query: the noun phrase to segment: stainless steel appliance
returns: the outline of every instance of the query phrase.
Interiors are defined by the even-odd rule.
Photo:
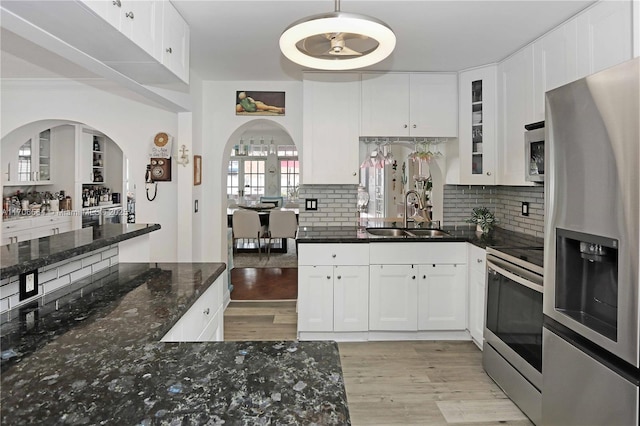
[[[545,144],[545,121],[539,122],[525,125],[525,129],[526,129],[524,137],[525,141],[525,177],[526,181],[537,182],[544,182],[545,164],[544,146]]]
[[[487,247],[487,272],[486,317],[484,335],[483,365],[487,373],[536,425],[541,423],[542,356],[543,302],[543,247],[510,248],[504,247],[497,248]]]
[[[640,175],[638,165],[640,158],[640,58],[630,61],[548,92],[546,96],[547,160],[545,235],[545,275],[543,354],[543,424],[548,425],[581,425],[602,424],[639,425],[640,343],[639,289],[640,239]]]

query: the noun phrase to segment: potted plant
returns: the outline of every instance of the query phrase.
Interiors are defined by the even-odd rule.
[[[497,222],[492,212],[486,207],[482,206],[473,208],[471,217],[466,220],[467,223],[471,223],[476,224],[476,231],[486,233],[490,231]]]

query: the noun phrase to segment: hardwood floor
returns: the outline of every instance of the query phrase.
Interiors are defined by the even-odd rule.
[[[232,300],[297,300],[297,294],[298,284],[297,268],[235,268],[231,270],[231,281],[234,287],[230,295]]]
[[[421,341],[369,342],[339,343],[340,354],[352,425],[472,425],[477,426],[510,425],[528,425],[532,424],[484,372],[481,365],[481,352],[470,342]],[[296,301],[276,302],[240,302],[232,301],[225,311],[225,340],[295,340],[297,323]]]

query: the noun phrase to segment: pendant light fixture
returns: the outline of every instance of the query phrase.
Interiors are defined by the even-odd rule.
[[[280,38],[280,49],[285,56],[292,61],[306,67],[324,70],[347,70],[360,68],[375,64],[381,61],[391,54],[395,47],[396,37],[392,30],[380,20],[360,14],[340,12],[340,0],[335,0],[335,11],[311,16],[300,20],[289,26],[282,34]]]

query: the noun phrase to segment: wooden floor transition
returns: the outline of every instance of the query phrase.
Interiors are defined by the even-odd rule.
[[[381,342],[339,343],[340,354],[352,425],[461,425],[487,426],[510,425],[532,425],[529,421],[484,372],[481,365],[482,354],[472,342],[452,342],[404,341],[400,342]],[[297,323],[296,301],[274,302],[232,301],[225,311],[225,340],[295,340]]]

